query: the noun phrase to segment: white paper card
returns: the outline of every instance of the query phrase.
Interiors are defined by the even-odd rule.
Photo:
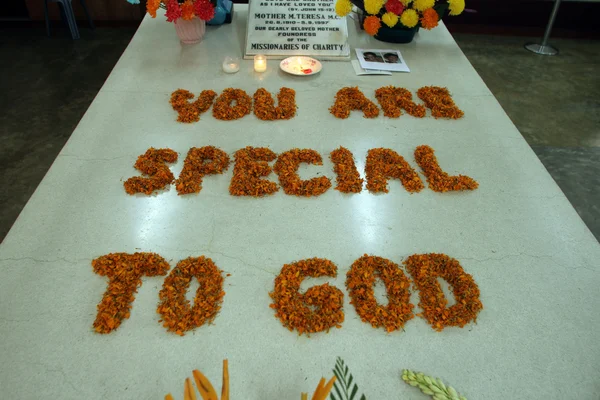
[[[360,49],[355,49],[357,57],[362,68],[367,69],[384,70],[398,72],[410,72],[410,71],[401,54],[398,50],[390,49]]]
[[[360,64],[358,60],[352,60],[351,62],[353,67],[356,74],[357,75],[391,75],[393,74],[389,71],[375,70],[371,70],[363,69],[360,65]]]

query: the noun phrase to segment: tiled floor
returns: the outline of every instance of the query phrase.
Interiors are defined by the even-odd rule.
[[[0,239],[4,237],[75,127],[133,35],[135,28],[101,28],[93,32],[81,29],[82,40],[73,41],[63,31],[50,38],[45,37],[43,28],[0,28],[0,53],[2,76],[0,83],[0,185],[6,189],[0,193]],[[467,56],[596,237],[600,239],[600,76],[597,72],[600,65],[600,42],[568,39],[552,41],[562,51],[558,57],[543,57],[526,52],[522,47],[527,38],[458,34],[456,39]]]

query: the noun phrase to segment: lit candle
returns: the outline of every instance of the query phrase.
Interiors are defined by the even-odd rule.
[[[254,70],[257,72],[265,72],[267,68],[267,61],[266,56],[262,55],[255,55],[254,58]]]
[[[239,71],[240,66],[239,59],[236,57],[225,57],[225,58],[222,65],[223,71],[227,73],[235,73]]]

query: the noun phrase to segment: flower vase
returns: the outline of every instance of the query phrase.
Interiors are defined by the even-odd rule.
[[[206,28],[205,25],[205,21],[195,17],[190,20],[185,20],[179,17],[174,23],[176,32],[182,44],[193,44],[197,43],[201,41],[205,33]]]

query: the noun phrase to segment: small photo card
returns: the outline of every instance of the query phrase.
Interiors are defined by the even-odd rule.
[[[382,70],[398,72],[410,72],[410,70],[406,64],[400,52],[400,51],[392,49],[364,49],[356,48],[355,51],[361,67],[365,69],[376,70]]]

